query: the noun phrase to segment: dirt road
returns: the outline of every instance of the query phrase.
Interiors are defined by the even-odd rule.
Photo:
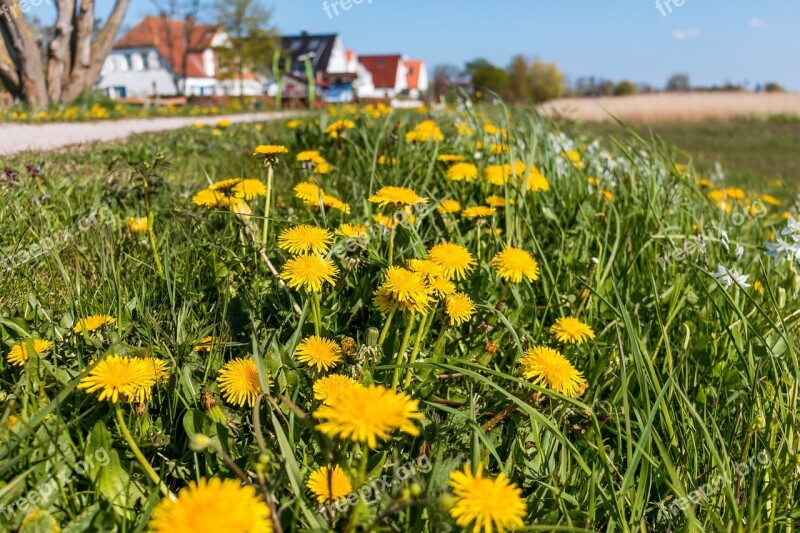
[[[22,124],[0,124],[0,156],[13,154],[26,151],[45,151],[94,142],[124,139],[134,134],[179,129],[200,122],[212,125],[225,118],[232,123],[253,122],[280,119],[298,113],[294,111],[253,113],[207,117],[180,117],[141,119],[131,119],[78,123]]]

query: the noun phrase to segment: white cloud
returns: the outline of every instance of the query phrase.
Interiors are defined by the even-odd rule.
[[[768,28],[768,24],[763,20],[759,18],[753,18],[748,21],[749,26],[756,29],[763,30]]]
[[[698,28],[689,28],[685,30],[677,29],[673,31],[673,37],[677,40],[685,40],[699,36],[701,34],[701,30]]]

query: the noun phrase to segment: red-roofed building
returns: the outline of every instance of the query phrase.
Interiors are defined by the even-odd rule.
[[[418,98],[427,92],[429,87],[427,68],[423,60],[407,60],[403,63],[405,64],[407,80],[406,84],[411,98]]]
[[[402,56],[398,55],[371,55],[367,56],[361,55],[359,61],[371,75],[372,81],[371,86],[364,85],[359,88],[358,95],[363,98],[394,98],[408,88],[407,83],[407,72]]]
[[[199,23],[190,18],[183,20],[170,19],[165,16],[156,17],[150,16],[145,18],[118,41],[105,61],[98,86],[113,97],[146,97],[160,95],[240,95],[254,95],[263,93],[261,82],[248,72],[242,79],[221,81],[214,48],[227,46],[229,40],[227,34],[216,26]]]

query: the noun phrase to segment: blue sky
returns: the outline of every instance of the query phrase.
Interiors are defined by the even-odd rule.
[[[331,8],[329,16],[323,8],[323,0],[264,0],[265,5],[274,7],[275,22],[281,32],[296,33],[303,29],[313,32],[339,32],[347,46],[362,54],[399,53],[426,60],[430,69],[438,63],[460,64],[481,56],[504,67],[515,53],[556,62],[569,79],[592,75],[616,80],[629,79],[662,87],[672,73],[689,72],[692,84],[751,83],[775,81],[789,89],[800,90],[798,59],[800,52],[800,0],[684,0],[680,8],[671,0],[672,14],[665,5],[663,16],[653,0],[370,0],[363,0],[346,11],[338,7],[338,17]],[[128,28],[144,15],[158,13],[153,0],[132,0],[126,22]],[[99,0],[101,7],[111,5],[111,0]]]

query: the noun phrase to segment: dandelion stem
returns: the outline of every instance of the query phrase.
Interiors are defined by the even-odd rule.
[[[176,497],[171,493],[167,487],[161,480],[159,476],[144,456],[130,433],[124,419],[120,405],[115,403],[114,407],[117,421],[121,432],[124,438],[131,449],[134,455],[143,468],[150,479],[159,488],[163,495],[175,501]]]
[[[390,312],[386,319],[384,326],[378,339],[378,346],[382,345],[388,333],[391,324],[397,308],[393,308]]]
[[[391,388],[392,390],[396,389],[399,383],[400,371],[400,365],[402,365],[404,353],[408,346],[412,329],[415,321],[415,314],[412,312],[409,317],[401,345],[396,357],[395,363],[396,367],[394,371],[393,379]]]
[[[315,335],[320,336],[322,331],[321,324],[321,316],[320,293],[313,293],[311,303],[313,317],[314,321],[315,331]]]
[[[426,315],[420,322],[417,332],[414,344],[409,360],[409,365],[411,365],[415,362],[420,350],[421,341],[429,318]],[[406,373],[404,384],[404,388],[408,388],[411,382],[413,375],[413,369],[409,366]]]
[[[155,264],[160,277],[164,278],[164,270],[158,252],[154,230],[154,215],[151,209],[149,198],[149,185],[146,177],[143,177],[144,196],[145,210],[147,218],[147,231],[150,244]]]
[[[366,444],[362,444],[362,451],[358,473],[358,487],[363,486],[367,480],[368,459],[369,449]],[[360,500],[358,504],[353,509],[349,518],[347,527],[348,531],[355,531],[362,506],[364,505],[364,501]]]
[[[269,218],[271,209],[273,182],[273,166],[271,163],[267,163],[267,190],[265,200],[264,215],[262,235],[262,246],[265,248],[267,244],[268,236]]]
[[[389,242],[388,261],[388,265],[389,267],[393,266],[394,245],[395,235],[395,229],[393,226],[390,230]]]

